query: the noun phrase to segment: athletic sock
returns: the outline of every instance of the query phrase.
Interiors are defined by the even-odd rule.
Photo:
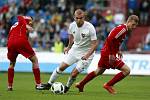
[[[33,70],[33,72],[36,84],[38,85],[41,84],[40,71],[39,67],[34,67]]]
[[[8,87],[12,87],[13,83],[14,75],[14,68],[10,67],[8,69]]]
[[[52,74],[48,82],[50,84],[54,83],[54,81],[58,78],[59,74],[61,74],[63,72],[59,70],[59,67],[55,69]]]
[[[82,86],[83,86],[89,82],[91,80],[96,77],[96,75],[94,71],[90,72],[92,73],[87,74],[83,80],[79,82],[81,83],[78,83]]]
[[[107,81],[107,85],[112,86],[116,83],[120,81],[121,80],[126,77],[121,71],[120,73],[116,74],[108,83]]]
[[[70,88],[76,79],[77,78],[72,78],[71,75],[68,79],[66,86]]]

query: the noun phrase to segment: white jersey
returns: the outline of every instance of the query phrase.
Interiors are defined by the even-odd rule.
[[[74,43],[72,47],[73,48],[79,50],[84,50],[84,52],[89,49],[91,45],[91,41],[93,40],[97,40],[96,31],[93,25],[90,23],[86,21],[84,21],[84,24],[80,27],[78,27],[75,21],[71,23],[68,30],[68,33],[73,35],[74,39]]]
[[[96,31],[93,25],[90,23],[86,21],[84,21],[84,25],[83,23],[82,27],[78,27],[75,21],[71,23],[69,29],[68,28],[68,33],[73,35],[74,39],[74,43],[68,53],[64,59],[64,61],[62,61],[69,65],[71,65],[75,63],[77,63],[76,68],[79,72],[81,72],[90,65],[91,62],[93,58],[94,54],[94,53],[86,60],[82,60],[81,58],[87,53],[91,46],[91,41],[93,40],[97,40],[96,33]]]

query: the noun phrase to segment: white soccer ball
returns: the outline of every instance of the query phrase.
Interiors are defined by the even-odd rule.
[[[54,83],[53,83],[51,87],[51,91],[55,94],[63,94],[65,89],[65,86],[60,82],[56,82]]]

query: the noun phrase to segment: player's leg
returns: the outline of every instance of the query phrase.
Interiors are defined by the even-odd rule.
[[[17,56],[18,56],[17,52],[14,52],[16,51],[12,48],[14,47],[8,47],[8,50],[7,57],[10,61],[10,64],[8,68],[8,91],[12,91],[13,90],[13,86],[14,74],[14,69],[16,61]]]
[[[67,54],[60,66],[55,69],[49,79],[48,83],[44,85],[46,90],[49,90],[51,86],[51,84],[53,84],[60,74],[67,68],[71,65],[75,63],[76,61],[77,63],[77,60],[74,53],[73,55],[71,51],[71,54],[69,51],[68,56]]]
[[[93,79],[97,76],[103,74],[106,69],[101,67],[99,67],[94,71],[93,71],[88,74],[78,83],[76,83],[75,87],[79,89],[79,92],[83,92],[84,86]]]
[[[48,82],[49,83],[51,84],[54,83],[57,78],[58,78],[59,74],[61,74],[69,65],[66,63],[62,62],[61,65],[54,70]]]
[[[76,79],[77,75],[83,71],[83,70],[89,66],[92,60],[92,58],[91,58],[87,60],[81,60],[81,59],[77,62],[77,66],[75,67],[71,73],[70,77],[68,79],[66,86],[65,92],[67,92],[72,85]]]
[[[49,79],[48,83],[47,84],[43,84],[44,87],[43,90],[49,90],[52,84],[53,84],[60,74],[62,74],[62,73],[69,65],[63,62],[62,62],[60,66],[55,69]]]
[[[119,61],[117,68],[122,71],[120,72],[113,77],[109,82],[105,83],[103,87],[108,90],[109,93],[114,94],[116,93],[115,89],[113,87],[116,83],[120,81],[128,75],[129,75],[130,71],[130,68],[125,64],[121,61]],[[117,63],[116,62],[116,64],[117,64]]]
[[[40,70],[39,66],[38,59],[36,56],[36,55],[29,57],[29,59],[32,63],[32,68],[34,76],[34,77],[36,84],[36,89],[42,89],[41,83]]]
[[[122,71],[120,72],[113,77],[112,80],[110,80],[107,84],[107,85],[112,86],[124,78],[128,75],[129,75],[130,71],[130,68],[126,65],[124,64],[122,68],[120,70]]]
[[[38,60],[38,57],[37,59],[36,55],[31,46],[27,40],[25,42],[24,40],[19,43],[19,48],[16,50],[25,57],[29,59],[32,63],[32,68],[33,72],[36,85],[36,89],[40,89],[43,88],[41,84],[40,71]]]
[[[13,89],[13,85],[14,73],[14,69],[16,61],[15,63],[15,61],[11,62],[10,60],[10,64],[8,70],[8,91],[12,91]]]
[[[80,72],[75,68],[74,68],[70,76],[69,77],[65,87],[65,91],[64,92],[66,93],[75,81],[77,76]]]

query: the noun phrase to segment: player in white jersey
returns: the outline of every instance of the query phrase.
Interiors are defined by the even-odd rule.
[[[78,74],[83,71],[83,70],[89,66],[93,58],[95,49],[96,49],[98,43],[97,42],[96,31],[93,25],[85,20],[85,14],[83,10],[79,9],[77,9],[74,14],[74,17],[75,21],[70,24],[68,32],[69,34],[69,42],[68,46],[64,49],[64,53],[67,54],[65,58],[59,67],[56,68],[53,72],[47,84],[44,84],[45,90],[49,90],[51,86],[52,83],[54,83],[58,76],[60,74],[67,68],[71,65],[75,63],[76,63],[76,66],[71,73],[70,78],[69,76],[68,81],[65,87],[65,93],[67,92],[75,80]]]

